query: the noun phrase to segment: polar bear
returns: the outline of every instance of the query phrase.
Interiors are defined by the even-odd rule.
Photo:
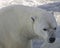
[[[56,27],[57,29],[57,24],[55,19],[52,13],[41,9],[40,8],[32,7],[25,6],[21,5],[13,5],[5,7],[0,10],[0,44],[1,48],[27,48],[28,45],[30,40],[36,38],[40,38],[38,39],[42,38],[48,42],[49,43],[53,43],[54,42],[56,37],[55,38]]]

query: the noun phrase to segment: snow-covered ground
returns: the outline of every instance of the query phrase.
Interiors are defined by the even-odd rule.
[[[43,45],[43,48],[60,48],[60,0],[0,0],[0,8],[2,8],[2,7],[14,4],[19,4],[27,6],[33,6],[38,7],[44,9],[48,11],[53,11],[54,15],[56,18],[56,20],[58,25],[57,34],[56,32],[57,38],[55,43],[51,45],[46,45],[48,44]],[[43,43],[43,41],[41,40],[35,39],[37,40],[33,40],[32,47],[35,48],[40,48],[40,47]]]
[[[20,4],[28,6],[35,6],[44,4],[51,3],[55,2],[60,1],[60,0],[0,0],[0,7],[9,6],[7,5],[16,4]]]

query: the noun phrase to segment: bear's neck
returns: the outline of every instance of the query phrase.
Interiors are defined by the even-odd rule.
[[[20,44],[22,48],[28,48],[29,45],[29,48],[30,48],[30,40],[26,39],[28,38],[21,37],[20,40],[21,40]]]
[[[19,34],[14,35],[16,34],[12,35],[14,34],[10,32],[11,34],[12,39],[13,43],[11,42],[12,43],[14,47],[12,48],[27,48],[30,40],[26,37],[21,34],[21,36],[17,35]],[[29,44],[29,46],[30,46],[30,45]]]
[[[14,42],[15,46],[14,48],[28,48],[29,47],[30,48],[30,42],[29,44],[30,40],[22,36],[19,36],[21,37],[17,37],[15,40],[14,38],[15,42],[14,40],[15,44]]]

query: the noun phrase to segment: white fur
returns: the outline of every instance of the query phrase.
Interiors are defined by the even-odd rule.
[[[52,29],[55,28],[57,26],[56,23],[55,19],[52,13],[41,9],[40,8],[30,7],[18,5],[13,5],[11,6],[5,7],[0,10],[0,41],[1,47],[8,48],[27,48],[28,44],[29,44],[29,40],[36,38],[40,38],[40,37],[44,38],[44,41],[45,39],[48,43],[47,39],[48,40],[50,36],[51,38],[50,34],[52,34],[52,31],[55,38],[55,33],[54,35],[55,30]],[[48,31],[44,31],[43,28],[48,28],[49,29],[49,33]],[[34,18],[34,22],[33,20]]]

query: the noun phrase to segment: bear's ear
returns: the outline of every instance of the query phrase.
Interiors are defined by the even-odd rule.
[[[32,16],[31,18],[33,22],[36,20],[36,16]]]

